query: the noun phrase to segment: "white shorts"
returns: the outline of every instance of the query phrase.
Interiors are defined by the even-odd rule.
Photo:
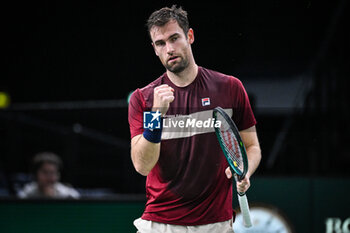
[[[156,222],[145,220],[139,218],[134,221],[134,224],[138,230],[137,233],[234,233],[232,226],[232,220],[210,224],[194,226],[186,226],[167,224]]]

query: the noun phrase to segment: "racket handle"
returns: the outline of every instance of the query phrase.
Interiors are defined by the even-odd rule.
[[[244,226],[248,228],[252,226],[252,223],[249,208],[247,197],[245,194],[241,195],[238,194],[238,199],[242,215],[243,219],[243,222]]]

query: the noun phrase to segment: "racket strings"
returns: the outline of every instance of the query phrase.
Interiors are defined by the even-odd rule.
[[[238,141],[234,134],[229,125],[225,120],[221,120],[222,124],[221,123],[220,134],[221,139],[222,137],[223,144],[226,149],[226,150],[230,156],[230,158],[232,161],[234,166],[241,171],[243,171],[243,164],[242,160],[243,160],[241,152],[239,146]]]

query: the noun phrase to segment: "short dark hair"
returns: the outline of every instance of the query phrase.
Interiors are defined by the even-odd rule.
[[[38,171],[42,166],[45,163],[50,163],[55,165],[58,169],[59,170],[61,170],[62,166],[62,161],[59,156],[52,152],[41,152],[37,154],[36,154],[33,159],[33,171],[34,175],[36,175]]]
[[[189,22],[187,16],[187,12],[180,7],[175,6],[174,4],[171,8],[167,7],[165,7],[153,12],[148,19],[146,25],[148,29],[149,35],[151,38],[150,31],[153,26],[163,26],[170,21],[173,20],[177,21],[177,22],[184,32],[187,38],[187,33],[189,29]]]

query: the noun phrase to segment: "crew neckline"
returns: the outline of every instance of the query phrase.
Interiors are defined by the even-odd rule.
[[[197,74],[195,78],[191,83],[186,86],[181,87],[176,85],[171,81],[166,72],[165,73],[165,80],[166,84],[167,84],[174,88],[174,89],[183,90],[189,89],[194,85],[195,85],[196,82],[198,82],[200,76],[202,71],[202,67],[200,66],[198,66],[198,70]]]

